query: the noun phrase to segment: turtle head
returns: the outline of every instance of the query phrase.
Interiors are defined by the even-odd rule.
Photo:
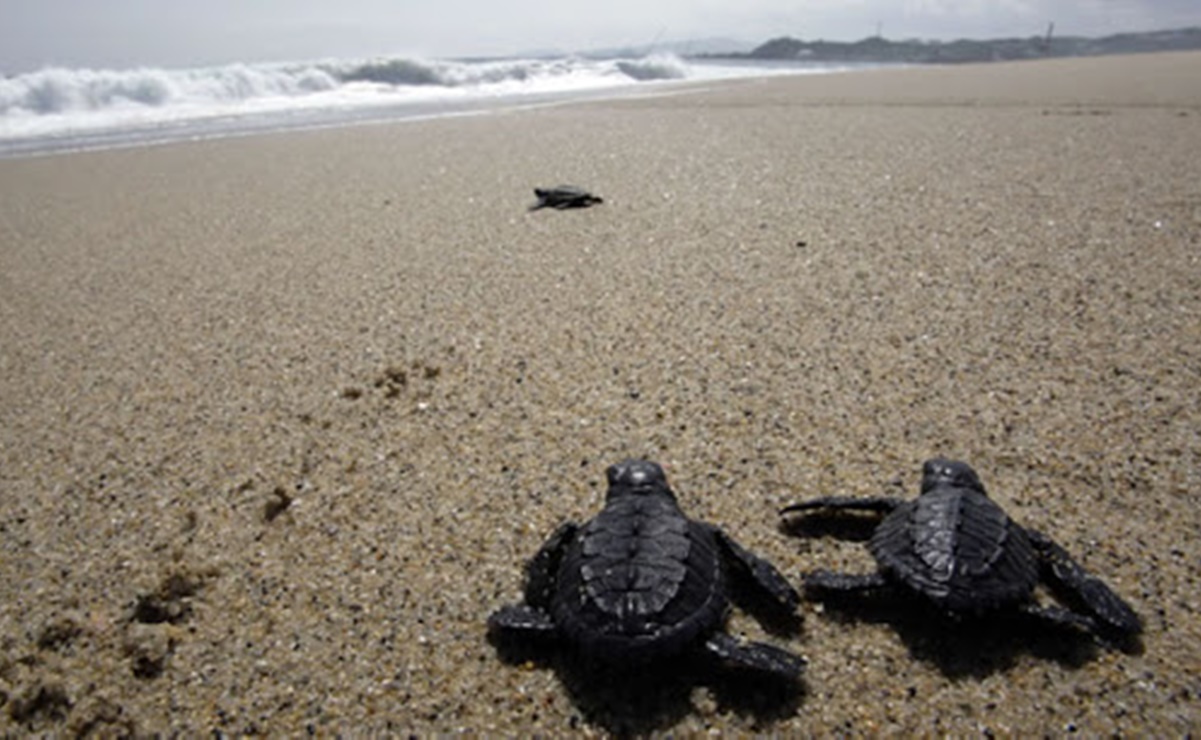
[[[667,492],[671,493],[666,481],[666,476],[661,466],[651,461],[631,459],[610,466],[606,473],[609,486],[608,497],[631,494],[638,495]]]
[[[939,458],[934,458],[925,462],[923,466],[921,486],[921,493],[925,493],[935,488],[946,486],[970,489],[986,495],[986,491],[975,470],[967,463]]]

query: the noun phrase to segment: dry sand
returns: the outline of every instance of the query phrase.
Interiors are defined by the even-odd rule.
[[[1169,54],[722,83],[678,95],[593,102],[472,117],[0,162],[0,731],[272,734],[469,731],[514,734],[635,729],[851,733],[1180,734],[1201,728],[1201,512],[1201,244],[1201,54]],[[776,526],[781,504],[822,493],[914,495],[920,462],[937,453],[969,460],[1015,519],[1047,531],[1133,603],[1147,623],[1141,655],[1010,634],[944,641],[940,630],[883,618],[846,618],[806,603],[801,634],[772,640],[809,657],[804,696],[782,717],[733,708],[705,688],[629,727],[568,692],[553,668],[503,664],[485,638],[486,614],[519,595],[522,564],[560,521],[586,518],[600,506],[605,465],[632,454],[663,462],[687,512],[717,523],[795,578],[812,567],[871,568],[861,543],[793,536]],[[607,202],[587,211],[526,213],[531,187],[562,181],[593,187]],[[763,629],[738,612],[730,628],[759,640]]]

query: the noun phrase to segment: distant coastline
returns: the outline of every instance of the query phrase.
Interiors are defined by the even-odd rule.
[[[1092,56],[1201,49],[1201,27],[1137,33],[1124,33],[1098,38],[1071,36],[1055,36],[1052,24],[1044,35],[1030,37],[980,40],[962,39],[947,42],[915,39],[895,41],[875,36],[853,42],[805,41],[786,36],[769,40],[748,52],[706,53],[689,56],[699,59],[788,60],[812,62],[859,62],[921,64],[948,64],[1080,56]]]

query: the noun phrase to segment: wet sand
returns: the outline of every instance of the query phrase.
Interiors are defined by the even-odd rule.
[[[727,82],[668,96],[617,99],[469,117],[0,162],[0,731],[136,733],[565,733],[643,730],[808,733],[1178,735],[1201,727],[1201,512],[1201,264],[1201,54],[1158,55]],[[739,610],[730,630],[801,652],[810,660],[802,696],[767,711],[690,683],[630,721],[548,665],[503,663],[485,639],[485,616],[519,596],[523,563],[562,520],[588,518],[602,503],[604,466],[631,455],[662,462],[687,512],[718,524],[795,580],[812,568],[871,569],[863,543],[780,530],[776,510],[788,502],[824,493],[915,495],[921,461],[938,453],[969,461],[1016,520],[1050,533],[1133,604],[1147,624],[1141,653],[1093,648],[1091,641],[1001,629],[963,635],[891,610],[851,613],[807,602],[799,635],[773,636]],[[526,212],[534,187],[564,181],[594,188],[607,202],[590,210]]]

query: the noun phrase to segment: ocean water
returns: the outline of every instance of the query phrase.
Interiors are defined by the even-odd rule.
[[[0,158],[68,151],[135,146],[176,141],[439,116],[475,114],[512,106],[533,105],[590,97],[660,92],[673,82],[785,74],[810,74],[849,69],[843,65],[686,61],[672,55],[659,54],[636,58],[596,59],[578,57],[482,60],[428,60],[404,57],[231,65],[188,69],[143,68],[123,70],[50,68],[0,79]]]

